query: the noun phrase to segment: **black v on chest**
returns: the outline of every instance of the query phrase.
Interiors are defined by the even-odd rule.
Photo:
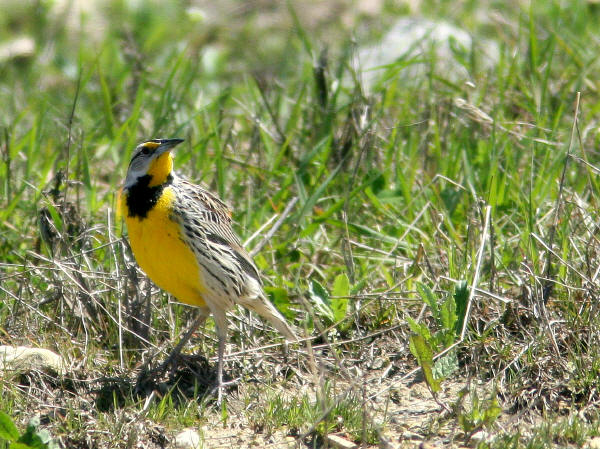
[[[172,183],[173,179],[172,175],[168,176],[165,183],[155,186],[149,187],[149,184],[152,178],[150,175],[145,175],[138,178],[137,182],[127,190],[126,201],[129,217],[146,218],[148,212],[155,206],[165,187],[166,187]]]

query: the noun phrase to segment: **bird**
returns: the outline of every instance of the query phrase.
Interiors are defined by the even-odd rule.
[[[217,403],[221,404],[223,385],[223,362],[228,326],[226,312],[238,304],[256,313],[267,320],[290,342],[299,341],[296,333],[265,295],[259,271],[232,228],[232,214],[228,206],[217,196],[199,185],[194,184],[175,173],[173,151],[184,139],[171,138],[148,140],[138,145],[133,152],[124,182],[119,192],[119,208],[126,225],[131,249],[138,264],[154,283],[180,301],[198,307],[198,316],[164,364],[171,363],[195,330],[211,313],[214,319],[218,340],[217,391]]]

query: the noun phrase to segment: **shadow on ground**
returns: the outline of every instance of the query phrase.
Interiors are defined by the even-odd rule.
[[[160,399],[170,394],[172,400],[176,405],[194,400],[201,402],[205,401],[212,402],[216,400],[216,392],[215,388],[217,376],[216,367],[212,367],[204,356],[197,355],[179,355],[176,366],[161,372],[157,371],[149,366],[143,367],[136,377],[116,377],[100,379],[98,388],[93,391],[98,410],[104,412],[123,407],[132,400],[145,400],[153,395]],[[224,382],[228,382],[233,379],[224,372]],[[225,391],[230,391],[236,388],[235,385],[230,385]]]

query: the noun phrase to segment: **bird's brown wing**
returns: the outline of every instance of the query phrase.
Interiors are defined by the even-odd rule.
[[[187,206],[193,209],[191,216],[196,217],[191,221],[196,226],[203,229],[205,234],[206,239],[215,244],[230,250],[232,255],[238,262],[244,272],[261,283],[258,270],[250,256],[241,244],[240,240],[234,232],[232,228],[232,215],[228,206],[220,199],[215,195],[200,186],[196,185],[184,180],[181,181],[187,201]]]

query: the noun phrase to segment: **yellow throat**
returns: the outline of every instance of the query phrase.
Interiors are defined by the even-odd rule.
[[[166,182],[168,177],[171,173],[173,169],[173,157],[170,151],[167,151],[161,155],[153,160],[147,173],[151,178],[150,182],[148,183],[148,187],[153,187],[161,185]]]

